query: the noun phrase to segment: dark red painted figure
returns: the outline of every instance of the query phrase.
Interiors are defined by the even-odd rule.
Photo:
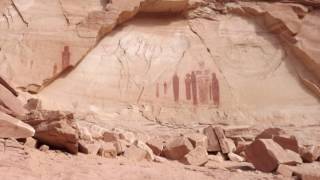
[[[208,94],[209,90],[208,88],[210,83],[210,79],[208,75],[203,75],[199,77],[198,77],[197,81],[199,94],[199,102],[202,104],[208,104],[209,96],[208,98],[209,92]]]
[[[54,77],[57,73],[58,69],[57,64],[54,64],[53,71],[53,75]]]
[[[159,83],[157,83],[156,88],[156,97],[159,98]]]
[[[191,100],[191,75],[188,73],[187,75],[186,73],[185,82],[186,96],[187,101],[188,100]]]
[[[70,55],[69,46],[64,46],[64,50],[62,54],[62,70],[63,70],[69,67],[70,65]]]
[[[164,93],[166,96],[167,92],[167,83],[165,81],[163,85],[164,87]]]
[[[195,72],[192,72],[191,75],[191,82],[192,94],[193,104],[196,105],[198,104],[197,93],[197,82]]]
[[[174,101],[177,102],[179,101],[179,78],[177,74],[174,74],[172,81],[173,85],[173,91],[174,97]]]
[[[219,106],[220,100],[219,87],[219,83],[215,73],[212,73],[212,98],[215,105]]]

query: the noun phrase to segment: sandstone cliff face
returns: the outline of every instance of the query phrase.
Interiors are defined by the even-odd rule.
[[[320,41],[319,1],[310,1],[278,3],[254,2],[222,3],[200,0],[126,0],[100,1],[67,0],[41,1],[5,0],[0,3],[0,11],[3,16],[0,20],[1,37],[0,66],[1,75],[22,89],[31,92],[39,92],[39,96],[45,99],[46,106],[83,111],[90,109],[100,112],[109,111],[111,106],[127,104],[144,104],[143,113],[150,113],[158,119],[177,119],[186,118],[185,113],[190,119],[206,118],[227,117],[223,112],[239,112],[244,118],[275,119],[289,119],[293,116],[313,119],[319,113],[320,77],[319,57],[320,51],[317,47]]]

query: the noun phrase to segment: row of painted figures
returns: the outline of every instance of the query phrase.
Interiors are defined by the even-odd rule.
[[[185,97],[187,101],[192,101],[193,106],[194,105],[203,104],[213,104],[217,106],[219,106],[220,101],[219,86],[219,82],[217,78],[215,73],[211,73],[211,78],[210,76],[208,72],[209,71],[192,71],[191,73],[187,73],[185,76],[184,80],[185,88]],[[174,74],[172,78],[172,82],[173,96],[175,102],[179,102],[180,98],[180,79],[178,75]],[[166,95],[167,93],[168,86],[167,81],[163,82],[163,94]],[[159,98],[160,96],[160,85],[161,84],[157,83],[156,92],[156,97]]]
[[[186,100],[192,101],[193,105],[204,104],[213,104],[218,106],[220,102],[219,93],[219,83],[215,73],[211,73],[211,78],[210,75],[210,71],[206,70],[202,71],[198,70],[199,71],[194,71],[186,74],[184,79]],[[172,84],[174,100],[175,102],[179,102],[180,98],[180,79],[178,75],[174,74],[172,78]],[[64,50],[62,53],[62,72],[70,66],[70,58],[71,54],[70,51],[69,46],[64,46]],[[163,84],[163,92],[165,96],[167,93],[168,85],[166,81]],[[161,84],[157,83],[156,92],[156,97],[159,98],[160,96],[160,85]],[[58,70],[57,66],[55,63],[53,75],[56,75]]]

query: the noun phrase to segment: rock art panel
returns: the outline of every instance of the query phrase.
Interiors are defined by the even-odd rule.
[[[68,68],[69,66],[70,68],[70,58],[71,54],[70,51],[69,46],[64,46],[64,51],[62,53],[62,71]]]

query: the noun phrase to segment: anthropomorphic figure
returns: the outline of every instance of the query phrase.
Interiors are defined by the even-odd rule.
[[[191,75],[188,73],[187,75],[186,73],[185,82],[186,96],[187,101],[188,100],[191,100]]]
[[[197,105],[198,104],[197,93],[197,81],[195,72],[192,72],[191,75],[191,79],[192,95],[193,105]]]
[[[166,96],[167,92],[167,82],[164,82],[163,87],[164,85],[164,93]]]
[[[217,78],[215,73],[212,73],[212,97],[213,101],[216,106],[219,106],[220,102],[219,82]]]
[[[174,74],[173,78],[172,79],[173,87],[174,101],[177,102],[179,101],[179,78],[177,74]]]
[[[158,99],[160,95],[159,94],[159,83],[157,83],[156,86],[156,96]]]
[[[64,70],[70,66],[70,57],[71,55],[69,50],[69,46],[64,46],[64,51],[62,53],[62,70]]]

